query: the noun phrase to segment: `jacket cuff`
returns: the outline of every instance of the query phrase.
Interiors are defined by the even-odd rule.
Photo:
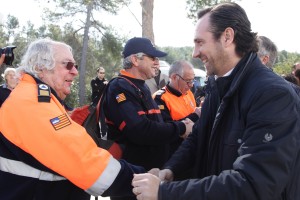
[[[188,118],[195,123],[199,118],[197,114],[196,113],[192,113],[188,115],[187,118]]]
[[[186,127],[184,123],[180,121],[179,121],[177,125],[178,125],[179,129],[179,134],[180,136],[184,135],[186,131]]]

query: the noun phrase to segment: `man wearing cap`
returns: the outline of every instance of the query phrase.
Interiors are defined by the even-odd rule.
[[[164,52],[160,51],[155,48],[149,39],[134,37],[127,42],[124,48],[123,55],[123,67],[118,77],[109,82],[103,96],[103,107],[106,123],[108,127],[108,139],[113,139],[122,146],[123,150],[122,159],[137,165],[143,166],[147,170],[154,168],[160,168],[167,160],[171,142],[176,140],[180,137],[185,138],[191,131],[193,124],[191,120],[181,121],[164,122],[159,109],[152,97],[149,89],[145,82],[145,80],[155,77],[155,71],[159,65],[159,58],[168,55]],[[134,198],[120,197],[110,199],[136,199]]]

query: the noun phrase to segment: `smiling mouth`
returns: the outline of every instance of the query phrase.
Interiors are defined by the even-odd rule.
[[[65,80],[65,82],[72,84],[73,84],[73,80]]]

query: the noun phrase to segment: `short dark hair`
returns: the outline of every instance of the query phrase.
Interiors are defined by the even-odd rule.
[[[297,69],[294,74],[295,74],[295,78],[296,76],[299,80],[300,78],[300,69]]]
[[[285,79],[285,80],[290,82],[296,85],[298,85],[298,81],[296,77],[292,74],[289,74],[282,77]]]
[[[106,70],[102,67],[98,67],[97,70],[97,74],[100,70],[104,70],[104,71]]]
[[[213,34],[215,41],[219,39],[226,28],[231,27],[234,31],[235,36],[234,41],[236,45],[236,50],[235,48],[236,53],[240,56],[244,56],[246,54],[250,52],[258,52],[258,45],[256,39],[257,33],[252,32],[251,28],[251,24],[244,9],[237,4],[230,2],[225,3],[221,3],[211,7],[200,10],[197,14],[198,19],[202,18],[205,14],[210,14],[209,20],[211,25],[210,30]]]

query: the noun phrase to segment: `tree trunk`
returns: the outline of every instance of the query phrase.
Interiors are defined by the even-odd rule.
[[[142,0],[141,4],[142,8],[142,36],[147,38],[151,40],[154,45],[155,43],[153,27],[153,16],[154,0]]]
[[[84,31],[83,44],[81,60],[79,71],[79,105],[81,106],[85,104],[86,98],[86,86],[85,82],[86,66],[86,60],[88,47],[89,35],[89,29],[91,25],[90,16],[91,16],[92,6],[92,2],[90,2],[87,7],[87,16]]]

